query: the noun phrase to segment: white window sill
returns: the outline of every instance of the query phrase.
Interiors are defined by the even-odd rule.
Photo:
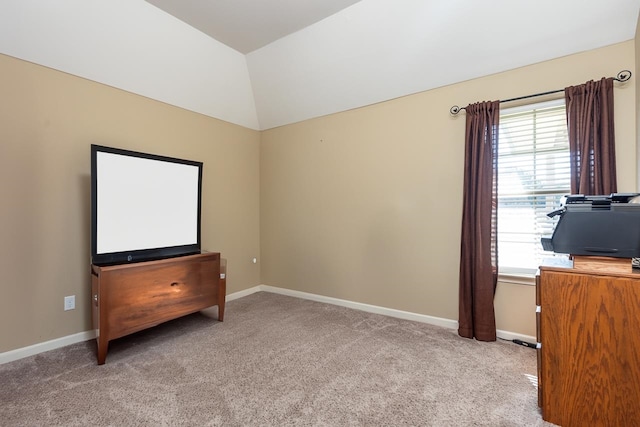
[[[527,274],[516,274],[510,273],[512,274],[498,273],[498,282],[526,285],[535,286],[535,275]]]

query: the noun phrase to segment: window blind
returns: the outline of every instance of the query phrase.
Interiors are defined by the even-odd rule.
[[[549,103],[530,105],[525,108],[507,109],[501,113],[498,152],[498,262],[501,274],[522,275],[534,275],[543,258],[553,256],[555,254],[543,251],[539,238],[552,235],[557,218],[549,219],[546,214],[560,207],[561,197],[570,193],[570,175],[569,148],[564,99]]]

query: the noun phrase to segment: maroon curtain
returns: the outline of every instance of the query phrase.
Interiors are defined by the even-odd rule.
[[[571,192],[575,194],[596,195],[607,195],[617,191],[615,155],[613,88],[613,78],[603,78],[599,81],[590,81],[584,84],[565,88],[566,113],[570,148],[571,178]]]
[[[460,261],[459,306],[459,336],[485,341],[496,341],[496,331],[493,301],[497,282],[497,158],[499,111],[499,101],[472,104],[466,107],[466,138],[462,230]]]

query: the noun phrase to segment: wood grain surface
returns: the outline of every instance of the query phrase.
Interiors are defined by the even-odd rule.
[[[564,271],[542,268],[539,282],[540,304],[540,364],[541,402],[544,420],[563,426],[632,426],[640,422],[640,279],[626,274],[621,275],[600,273],[576,269]]]

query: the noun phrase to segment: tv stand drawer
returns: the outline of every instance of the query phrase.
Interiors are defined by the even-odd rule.
[[[94,282],[94,323],[99,335],[99,349],[101,340],[104,348],[109,341],[203,309],[215,305],[219,306],[219,320],[221,320],[224,308],[225,290],[220,278],[220,255],[216,253],[208,253],[162,260],[114,266],[102,267],[93,266]],[[98,357],[100,364],[100,353]]]

